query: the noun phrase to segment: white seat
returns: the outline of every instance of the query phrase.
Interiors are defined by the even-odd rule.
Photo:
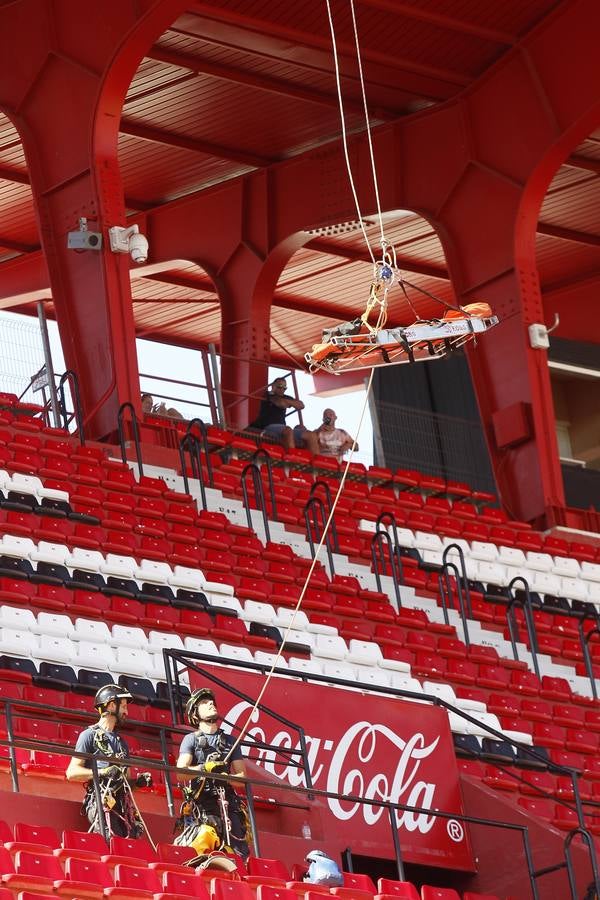
[[[281,629],[285,629],[292,620],[293,610],[283,607],[278,607],[273,624]],[[308,630],[309,622],[307,614],[302,610],[298,610],[296,614],[293,618],[293,627],[298,631]]]
[[[500,563],[509,566],[520,568],[526,567],[526,558],[524,553],[521,549],[513,547],[507,547],[502,545],[498,547],[498,559]]]
[[[533,573],[530,582],[530,590],[543,594],[548,594],[554,596],[560,595],[561,591],[561,579],[557,576],[550,572],[538,572]]]
[[[413,548],[415,537],[413,531],[409,529],[401,527],[397,527],[397,535],[399,546],[407,548]],[[390,526],[388,530],[391,539],[394,540],[393,528]]]
[[[307,659],[294,657],[290,657],[288,661],[288,666],[291,670],[308,674],[323,675],[321,661],[313,658]]]
[[[111,643],[113,647],[118,648],[147,649],[148,640],[144,631],[141,627],[116,624],[112,626]]]
[[[142,559],[140,566],[135,569],[135,578],[140,582],[164,585],[168,584],[173,575],[171,568],[167,563],[144,559]]]
[[[275,608],[269,604],[251,600],[246,600],[240,617],[247,621],[255,622],[270,625],[274,624],[276,616]]]
[[[576,559],[557,556],[553,561],[552,570],[554,574],[565,577],[578,578],[582,576],[581,568],[579,563]]]
[[[5,627],[0,627],[0,653],[25,657],[36,656],[39,644],[37,636],[29,630]]]
[[[287,660],[281,655],[278,660],[276,654],[258,650],[254,654],[254,662],[267,666],[272,666],[276,659],[276,668],[288,668]]]
[[[327,658],[323,660],[322,669],[323,675],[331,678],[340,679],[352,682],[355,686],[357,679],[357,675],[356,668],[350,664],[338,659]]]
[[[11,477],[8,471],[0,469],[0,490],[5,491],[7,487],[11,482]]]
[[[174,588],[181,588],[198,592],[203,591],[206,580],[201,570],[183,566],[175,566],[169,578],[169,584]]]
[[[108,626],[105,622],[80,618],[76,618],[74,625],[73,639],[77,641],[88,641],[94,643],[100,643],[111,644],[112,638],[111,632]]]
[[[166,681],[165,661],[162,652],[148,653],[149,660],[147,672],[147,677],[154,681]],[[189,676],[187,671],[182,671],[179,676],[181,682],[185,684],[189,684]]]
[[[372,685],[380,687],[390,687],[392,682],[392,675],[379,668],[357,665],[356,670],[358,681],[364,685]]]
[[[600,582],[587,582],[588,597],[588,601],[594,604],[600,604]]]
[[[100,573],[104,575],[133,580],[135,577],[135,571],[137,567],[136,560],[132,557],[109,553],[105,558],[99,569]]]
[[[162,652],[163,649],[171,649],[184,650],[184,645],[182,639],[178,634],[164,632],[153,630],[148,634],[148,650],[151,652]]]
[[[582,600],[586,600],[588,595],[587,584],[582,580],[573,578],[563,577],[561,580],[561,585],[560,592],[561,596],[571,599]]]
[[[497,715],[487,712],[485,713],[479,713],[477,717],[479,723],[466,722],[467,733],[483,738],[488,737],[495,737],[486,729],[491,728],[499,732],[503,731]]]
[[[22,559],[28,559],[31,552],[35,551],[36,547],[34,541],[29,538],[4,534],[0,543],[0,555],[5,555]]]
[[[443,553],[442,550],[421,549],[419,550],[424,564],[431,566],[442,566],[442,557]]]
[[[6,487],[10,490],[31,495],[39,499],[44,486],[38,477],[15,472],[11,475],[10,484]]]
[[[239,600],[234,596],[222,596],[224,597],[219,597],[215,604],[221,609],[230,611],[236,614],[240,618],[244,618],[243,614],[244,610]]]
[[[41,611],[43,612],[38,613],[36,627],[32,630],[41,635],[49,635],[59,637],[72,638],[74,628],[72,620],[67,615]]]
[[[546,553],[529,551],[526,554],[526,563],[528,568],[535,571],[548,572],[553,569],[554,562],[553,557]]]
[[[498,550],[495,544],[487,542],[477,541],[472,541],[470,548],[470,556],[474,559],[483,561],[494,562],[498,560]]]
[[[479,561],[477,568],[477,580],[496,585],[503,586],[507,583],[506,578],[506,567],[498,562],[495,563],[486,561]]]
[[[67,560],[70,555],[69,548],[61,544],[44,541],[40,541],[35,549],[31,551],[29,558],[34,562],[46,562],[63,566],[67,565]]]
[[[588,581],[600,582],[600,564],[584,561],[583,561],[580,566],[582,577]]]
[[[104,562],[104,557],[100,551],[76,547],[72,550],[66,561],[66,563],[70,568],[88,572],[99,573],[100,567]]]
[[[399,672],[391,671],[391,687],[397,690],[411,692],[423,695],[423,689],[420,682],[415,678],[403,674]],[[427,702],[417,698],[404,697],[400,698],[409,702]]]
[[[349,643],[348,652],[346,658],[348,662],[355,663],[359,665],[377,667],[379,666],[383,657],[380,646],[373,642],[351,639]]]
[[[444,547],[441,537],[438,534],[420,531],[416,531],[414,535],[414,547],[417,549],[436,551],[440,554],[443,553]]]
[[[154,671],[154,664],[150,654],[146,650],[120,647],[116,651],[115,670],[126,675],[132,675],[140,677],[148,677],[150,671]]]
[[[313,634],[295,629],[290,629],[285,639],[286,645],[293,644],[300,645],[306,647],[311,651],[313,650],[316,638]]]
[[[345,640],[339,636],[316,634],[315,641],[312,651],[313,655],[317,657],[323,657],[327,659],[343,660],[347,657],[348,649]]]
[[[379,662],[379,667],[385,670],[401,673],[410,674],[411,669],[409,663],[403,661],[391,659],[382,656],[381,660]]]
[[[222,642],[219,649],[219,652],[222,657],[226,659],[231,659],[246,662],[254,662],[254,658],[249,648],[238,645],[230,645]]]
[[[456,707],[456,695],[451,685],[447,684],[429,681],[424,681],[422,685],[423,692],[434,696]]]
[[[82,668],[102,671],[107,670],[111,671],[116,670],[116,660],[114,652],[112,648],[106,644],[82,640],[74,644],[76,651],[73,661],[74,665]]]
[[[218,649],[214,641],[210,640],[193,637],[186,637],[184,640],[184,646],[186,650],[195,653],[219,657],[219,653]]]
[[[470,734],[469,727],[469,722],[454,711],[447,710],[449,724],[451,732],[455,734]]]
[[[306,627],[306,631],[307,631],[314,635],[325,635],[338,636],[338,629],[333,626],[325,624],[309,622]]]
[[[37,623],[36,618],[32,610],[22,607],[17,607],[5,605],[0,606],[0,627],[4,627],[18,630],[23,629],[36,633],[37,628]]]
[[[51,634],[41,634],[39,640],[37,655],[40,660],[48,662],[55,662],[66,665],[71,665],[76,652],[76,648],[72,641],[66,636],[55,635]]]

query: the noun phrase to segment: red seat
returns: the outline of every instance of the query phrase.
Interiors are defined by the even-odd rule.
[[[275,859],[250,856],[247,862],[248,875],[245,879],[251,883],[259,883],[261,879],[268,878],[278,879],[284,883],[290,880],[290,874],[282,861]]]
[[[379,878],[378,883],[378,894],[383,894],[399,898],[399,900],[420,900],[419,893],[412,883],[405,881],[400,881],[384,878]]]
[[[163,874],[163,885],[164,891],[172,893],[180,894],[187,897],[197,898],[197,900],[210,900],[210,894],[208,888],[201,878],[197,877],[191,868],[188,873],[184,874],[173,871],[165,871]]]
[[[358,891],[366,892],[372,895],[376,891],[375,886],[370,876],[364,873],[353,873],[344,871],[342,874],[343,876],[343,888],[352,888]]]
[[[213,878],[211,882],[211,890],[212,900],[254,900],[254,894],[251,888],[247,883],[228,880],[221,878]]]
[[[114,875],[114,887],[105,888],[104,894],[117,900],[132,900],[136,898],[153,900],[153,895],[162,892],[161,879],[157,873],[147,867],[130,866],[118,863],[115,868]]]
[[[423,885],[421,889],[421,900],[460,900],[459,894],[451,888],[442,888]]]
[[[72,830],[65,830],[62,834],[62,848],[54,852],[60,858],[69,857],[95,861],[99,862],[102,855],[106,853],[106,843],[103,837],[98,833],[83,832]],[[76,877],[81,880],[79,876]]]
[[[10,868],[6,870],[2,868],[1,871],[9,873],[2,875],[2,880],[12,891],[29,890],[36,892],[45,891],[51,893],[54,887],[54,882],[64,880],[64,874],[60,863],[56,857],[35,852],[19,850],[15,858],[15,872]]]
[[[257,887],[257,900],[297,900],[297,895],[295,891],[282,887],[265,884],[259,884]]]
[[[110,864],[115,866],[120,864],[130,866],[133,860],[138,862],[143,861],[146,863],[158,861],[157,854],[147,839],[143,838],[136,839],[113,836],[110,842],[110,854],[102,858]]]
[[[59,846],[59,841],[58,834],[55,829],[50,826],[36,825],[21,823],[17,823],[14,828],[14,842],[11,838],[5,845],[13,854],[20,850],[34,852],[52,853],[53,849]],[[65,767],[63,763],[63,775]]]

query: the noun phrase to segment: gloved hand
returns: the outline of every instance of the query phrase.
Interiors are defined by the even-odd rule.
[[[116,765],[110,765],[104,768],[99,768],[98,773],[98,777],[101,779],[106,780],[122,778],[125,776],[125,770],[123,767]]]
[[[141,788],[148,788],[152,787],[153,783],[153,778],[151,772],[143,772],[138,774],[136,778],[134,783],[136,787]]]
[[[218,760],[209,760],[203,764],[201,771],[204,774],[221,774],[225,773],[227,769],[227,765],[225,762]]]

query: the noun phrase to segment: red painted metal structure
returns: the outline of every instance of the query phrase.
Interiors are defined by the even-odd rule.
[[[326,18],[321,4],[254,3],[235,0],[187,5],[176,0],[108,0],[92,8],[66,0],[15,0],[0,5],[0,125],[7,138],[0,143],[0,297],[3,307],[24,308],[40,296],[52,299],[68,364],[79,372],[88,425],[96,437],[112,431],[119,403],[140,396],[134,340],[136,332],[196,347],[219,337],[220,350],[241,360],[223,369],[226,403],[261,386],[268,361],[299,360],[326,323],[354,316],[363,306],[370,272],[343,163]],[[596,128],[600,125],[600,9],[594,0],[479,3],[460,20],[434,0],[425,6],[379,0],[357,2],[385,224],[399,248],[401,266],[444,297],[487,299],[503,321],[468,354],[501,497],[514,517],[541,520],[548,509],[564,505],[546,352],[529,347],[527,325],[562,315],[561,336],[598,342],[599,330],[593,314],[600,226],[594,204],[600,165]],[[351,155],[362,209],[377,239],[376,207],[345,4],[334,4],[351,129]],[[151,240],[150,265],[129,275],[129,259],[109,252],[107,228],[136,221]],[[66,250],[66,235],[83,215],[106,238],[102,252]],[[231,425],[246,424],[246,404],[231,405]],[[407,309],[392,306],[391,323],[399,325]],[[41,244],[28,206],[29,190]]]

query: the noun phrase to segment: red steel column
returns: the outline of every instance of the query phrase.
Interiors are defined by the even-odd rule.
[[[170,23],[185,4],[158,0],[106,0],[102,3],[78,5],[66,0],[18,0],[0,9],[0,34],[5,36],[0,57],[0,107],[12,118],[20,133],[26,155],[53,298],[67,365],[78,373],[88,434],[97,438],[115,430],[117,409],[124,400],[139,402],[139,384],[127,256],[113,254],[108,247],[107,227],[126,224],[123,194],[117,158],[118,127],[121,106],[129,84],[146,47]],[[67,232],[77,229],[79,217],[87,217],[89,229],[103,233],[104,245],[101,251],[67,250]]]

